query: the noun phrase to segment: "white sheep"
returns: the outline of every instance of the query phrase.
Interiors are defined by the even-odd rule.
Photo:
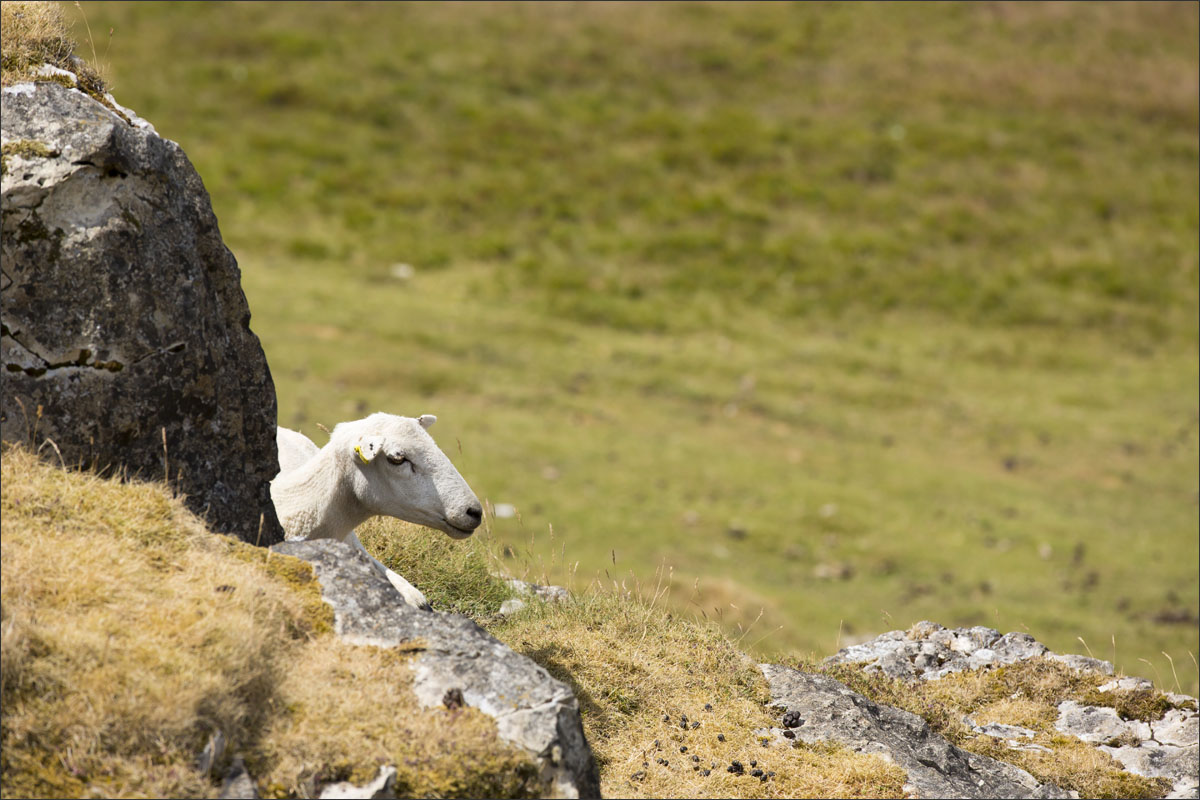
[[[429,609],[425,596],[402,577],[368,555],[354,532],[354,527],[379,514],[439,529],[456,539],[469,537],[482,521],[482,508],[474,493],[426,431],[437,419],[431,415],[409,418],[377,412],[364,419],[336,424],[325,447],[321,449],[301,433],[280,427],[277,432],[280,471],[271,484],[271,496],[288,541],[333,538],[359,547],[412,607]]]

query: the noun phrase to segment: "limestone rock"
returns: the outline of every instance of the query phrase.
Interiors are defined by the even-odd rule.
[[[1028,773],[1014,766],[960,749],[932,731],[924,720],[912,713],[874,703],[833,679],[777,665],[763,664],[759,666],[769,682],[773,706],[798,713],[805,723],[792,731],[796,741],[807,743],[836,742],[859,752],[881,754],[907,771],[909,785],[917,797],[999,798],[1066,797],[1071,795],[1052,784],[1041,784]]]
[[[224,781],[219,800],[258,800],[259,796],[254,782],[247,772],[243,760],[237,756],[233,761]]]
[[[1141,741],[1151,738],[1150,725],[1136,720],[1124,721],[1113,708],[1083,705],[1069,700],[1059,704],[1058,709],[1059,716],[1055,724],[1056,730],[1093,744],[1105,744],[1124,741]]]
[[[969,628],[947,629],[937,623],[924,621],[916,623],[909,631],[894,631],[883,634],[870,641],[844,648],[825,662],[831,664],[858,664],[868,671],[879,671],[891,678],[936,680],[954,672],[1005,665],[1040,656],[1052,658],[1077,669],[1094,670],[1110,675],[1114,672],[1111,664],[1084,656],[1054,654],[1028,634],[1016,632],[1001,635],[996,630],[981,626]]]
[[[266,545],[282,539],[268,487],[276,471],[276,396],[263,351],[249,327],[250,316],[235,259],[223,243],[204,185],[179,146],[78,90],[48,81],[3,88],[2,132],[8,153],[4,157],[0,354],[6,383],[0,415],[0,437],[57,451],[67,466],[122,469],[131,477],[168,480],[213,529]]]
[[[332,540],[278,543],[271,549],[311,562],[321,584],[324,599],[334,608],[336,632],[349,642],[389,647],[420,639],[425,649],[415,658],[414,692],[423,706],[439,706],[450,690],[459,690],[466,703],[495,718],[500,738],[526,750],[539,762],[549,795],[564,797],[599,797],[599,774],[583,732],[577,701],[570,689],[529,659],[511,650],[463,615],[418,610],[406,604],[392,585],[375,570],[365,555],[352,546]]]
[[[343,781],[326,785],[319,794],[319,800],[386,800],[396,797],[394,787],[397,771],[394,766],[381,766],[377,778],[362,786],[358,786],[348,781]]]
[[[570,598],[569,592],[565,587],[553,585],[541,585],[510,577],[507,582],[511,588],[519,594],[534,597],[545,602],[563,602]]]
[[[841,650],[825,662],[835,664],[855,664],[867,671],[878,671],[892,678],[937,680],[953,672],[999,666],[1038,657],[1048,658],[1078,670],[1114,675],[1113,664],[1089,656],[1054,654],[1028,634],[1014,632],[1000,636],[996,630],[982,627],[949,630],[933,622],[922,621],[907,631],[893,631]],[[1200,787],[1200,719],[1195,698],[1171,693],[1166,698],[1176,706],[1157,721],[1125,720],[1111,707],[1085,705],[1069,699],[1058,705],[1057,731],[1076,737],[1110,754],[1128,771],[1147,777],[1166,777],[1175,783],[1170,797],[1196,797]],[[1046,747],[1028,741],[1035,732],[1017,726],[997,724],[979,726],[968,719],[964,720],[976,733],[1004,739],[1012,749],[1047,751]],[[1154,685],[1143,678],[1125,677],[1106,682],[1098,687],[1098,692],[1152,690]]]
[[[1075,654],[1067,654],[1047,653],[1046,657],[1063,663],[1075,670],[1084,671],[1095,671],[1110,676],[1115,673],[1113,665],[1109,662],[1087,656]]]
[[[1139,746],[1128,746],[1114,747],[1102,745],[1098,748],[1111,756],[1130,772],[1146,777],[1166,777],[1174,783],[1172,796],[1195,797],[1200,773],[1200,761],[1195,747],[1183,748],[1168,746],[1152,747],[1144,743]]]

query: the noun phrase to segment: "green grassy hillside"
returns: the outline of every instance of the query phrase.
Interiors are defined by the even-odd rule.
[[[77,23],[82,54],[95,56],[116,97],[182,144],[206,182],[227,241],[243,267],[245,290],[277,384],[282,422],[324,442],[316,428],[376,410],[440,415],[435,434],[481,496],[520,512],[488,523],[513,566],[581,586],[670,571],[672,604],[726,623],[746,646],[826,655],[844,640],[925,619],[1029,631],[1058,652],[1090,651],[1170,687],[1197,692],[1198,542],[1198,13],[1196,4],[1000,4],[499,4],[81,3],[94,39]]]
[[[494,721],[473,709],[420,708],[410,690],[412,649],[345,645],[331,631],[333,619],[307,563],[210,533],[163,484],[132,484],[61,469],[19,447],[4,448],[0,478],[0,662],[4,685],[0,732],[0,797],[216,797],[231,758],[241,756],[264,798],[312,797],[315,783],[346,779],[364,783],[384,764],[398,767],[396,792],[403,797],[527,797],[542,794],[533,763],[498,740]],[[462,542],[394,520],[374,520],[363,527],[364,541],[422,588],[440,608],[468,612],[508,644],[572,686],[606,797],[904,797],[905,772],[886,759],[831,745],[764,748],[756,731],[778,724],[779,712],[764,707],[770,692],[754,661],[711,622],[699,624],[666,611],[661,583],[645,601],[632,592],[581,592],[561,603],[531,605],[511,617],[498,617],[495,608],[507,594],[484,536]],[[1019,764],[1037,777],[1089,797],[1155,797],[1169,786],[1123,773],[1108,756],[1053,729],[1057,704],[1067,698],[1120,707],[1124,716],[1157,720],[1173,704],[1158,692],[1095,692],[1103,677],[1039,659],[997,670],[959,674],[930,684],[910,685],[844,667],[825,670],[869,696],[923,715],[935,730],[965,748]],[[1017,751],[973,733],[962,717],[968,712],[980,720],[1029,725],[1044,751]],[[195,769],[195,758],[217,729],[228,742],[210,777]],[[734,758],[771,773],[764,781],[723,769]],[[680,728],[680,714],[691,714],[693,725]]]

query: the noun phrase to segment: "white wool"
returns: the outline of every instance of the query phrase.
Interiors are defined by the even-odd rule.
[[[413,418],[377,413],[366,418],[336,425],[325,448],[319,448],[301,433],[280,427],[277,432],[280,472],[271,483],[272,499],[288,540],[332,538],[362,547],[353,529],[374,515],[390,516],[443,531],[455,538],[468,537],[481,522],[482,512],[479,501],[456,469],[425,430],[437,419],[430,415]],[[383,572],[411,605],[428,608],[425,598],[404,579],[372,558],[372,562]]]

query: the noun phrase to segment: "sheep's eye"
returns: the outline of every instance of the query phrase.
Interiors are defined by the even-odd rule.
[[[387,455],[387,459],[391,464],[396,465],[402,465],[406,463],[411,463],[407,458],[403,456]]]

